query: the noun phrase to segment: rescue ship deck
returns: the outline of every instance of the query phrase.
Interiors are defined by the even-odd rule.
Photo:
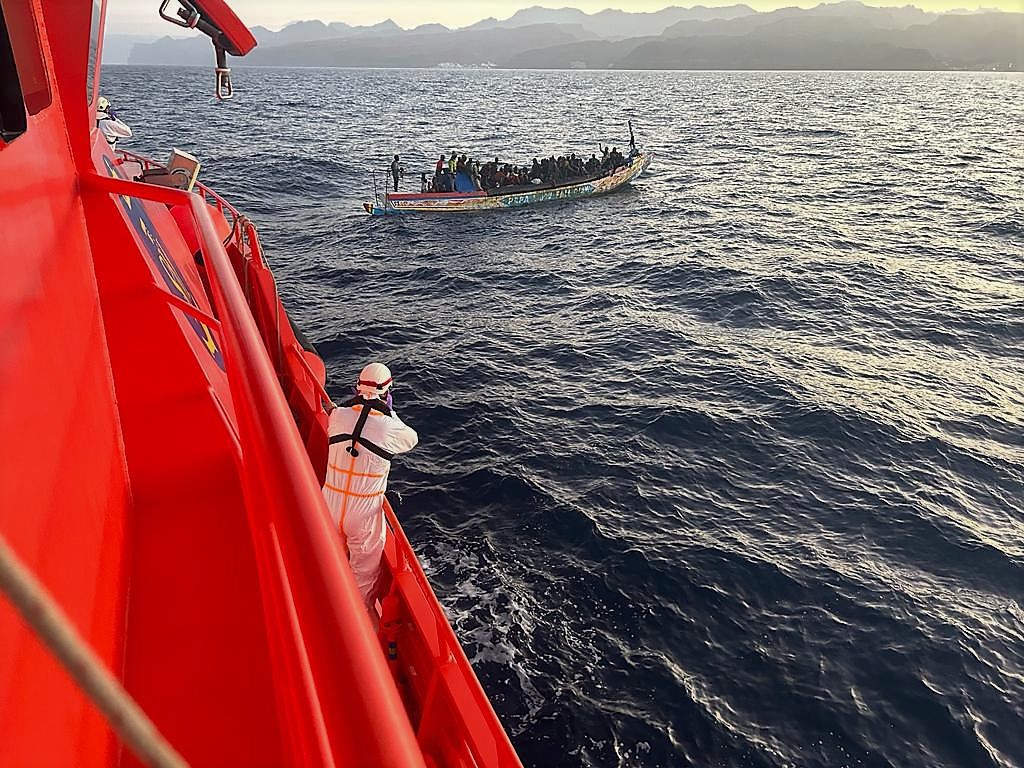
[[[43,630],[6,579],[18,569],[1,569],[0,646],[0,765],[232,765],[519,766],[519,761],[389,505],[379,627],[366,614],[320,490],[328,447],[324,362],[299,342],[280,301],[255,225],[201,182],[190,192],[135,180],[150,160],[112,150],[95,127],[105,6],[102,1],[4,0],[1,19],[0,180],[5,200],[0,229],[7,269],[0,304],[4,354],[0,359],[0,437],[9,448],[0,467],[0,560],[25,564],[33,596],[70,630],[60,639]],[[113,699],[136,707],[168,746],[167,761],[153,759],[126,735],[125,723],[104,709],[58,651],[71,643],[91,671],[109,678]],[[256,41],[221,0],[199,0],[194,21],[223,51],[244,56]]]

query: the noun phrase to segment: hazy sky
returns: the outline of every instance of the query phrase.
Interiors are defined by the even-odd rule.
[[[247,25],[261,25],[276,29],[291,21],[306,19],[347,22],[351,24],[373,24],[389,18],[406,28],[429,22],[439,22],[452,27],[466,26],[488,16],[506,18],[521,8],[537,5],[549,7],[576,7],[589,13],[611,7],[632,11],[655,11],[672,4],[687,7],[699,4],[711,7],[743,2],[758,10],[769,10],[786,6],[813,7],[820,0],[674,0],[563,0],[555,2],[512,0],[391,0],[385,3],[343,0],[230,0],[229,4]],[[108,29],[114,33],[165,34],[175,31],[170,24],[159,19],[156,0],[108,0]],[[965,0],[902,0],[895,2],[868,0],[867,4],[879,6],[913,4],[925,10],[936,11],[977,6]],[[1009,11],[1024,11],[1024,0],[982,0],[981,6]]]

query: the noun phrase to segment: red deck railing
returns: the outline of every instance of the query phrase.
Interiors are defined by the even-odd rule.
[[[365,612],[338,538],[331,526],[320,491],[268,355],[229,258],[200,195],[93,174],[86,177],[86,184],[94,190],[189,208],[200,237],[202,254],[210,274],[213,304],[219,321],[212,327],[219,334],[237,419],[241,454],[239,464],[261,578],[282,727],[290,747],[292,765],[351,765],[355,755],[362,764],[389,766],[424,766],[423,758]],[[194,313],[200,310],[175,304],[181,310]]]
[[[384,560],[386,593],[382,620],[381,643],[390,660],[389,642],[396,642],[397,658],[388,661],[402,693],[424,754],[442,757],[441,765],[459,765],[501,768],[521,768],[521,764],[487,697],[474,674],[470,663],[449,622],[437,603],[431,587],[389,503],[384,504],[388,532]],[[397,607],[388,606],[388,600],[397,600]],[[389,629],[388,618],[397,626]]]
[[[293,414],[311,461],[322,482],[326,464],[327,414],[331,401],[324,387],[325,378],[321,360],[312,355],[320,369],[318,373],[311,368],[310,355],[303,350],[296,337],[279,297],[274,278],[267,262],[256,227],[225,199],[200,182],[195,182],[194,193],[222,216],[230,228],[230,234],[223,242],[239,283]],[[138,164],[141,170],[162,167],[148,158],[120,149],[121,163]]]
[[[430,586],[390,504],[384,505],[388,534],[383,565],[384,608],[376,652],[379,662],[388,657],[387,665],[424,756],[437,765],[489,768],[516,768],[521,764]],[[319,377],[297,342],[279,300],[255,227],[223,198],[198,182],[195,195],[134,183],[134,190],[175,192],[175,201],[155,196],[146,198],[177,205],[184,194],[194,212],[213,205],[229,222],[233,231],[221,248],[203,239],[204,250],[216,250],[225,258],[236,279],[232,288],[241,290],[263,346],[273,366],[296,423],[306,444],[307,460],[316,464],[321,450],[326,464],[326,420],[323,405],[330,402]],[[156,165],[144,157],[121,151],[122,156],[146,169]],[[198,317],[205,314],[185,302],[174,302],[175,306]],[[215,270],[215,293],[224,293],[222,271]],[[318,487],[314,485],[320,517],[327,519]],[[217,315],[223,317],[222,300],[214,296]],[[205,320],[221,336],[232,334]],[[231,355],[227,355],[229,380],[232,374]],[[365,765],[379,764],[367,756]]]

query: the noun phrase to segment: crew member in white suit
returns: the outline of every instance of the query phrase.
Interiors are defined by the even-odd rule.
[[[98,100],[96,119],[98,128],[110,145],[114,147],[120,138],[129,138],[133,135],[130,127],[115,116],[108,100],[101,96]]]
[[[334,523],[342,535],[348,549],[350,564],[362,597],[368,609],[373,608],[386,534],[383,505],[392,458],[415,447],[418,442],[417,432],[402,422],[394,410],[390,391],[393,381],[391,371],[382,363],[370,363],[359,374],[355,397],[338,405],[331,413],[329,423],[330,442],[328,467],[323,492]]]

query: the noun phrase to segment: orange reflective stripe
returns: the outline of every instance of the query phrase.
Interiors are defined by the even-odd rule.
[[[329,464],[330,468],[338,472],[351,475],[357,477],[377,478],[381,478],[385,476],[384,473],[366,473],[356,472],[352,470],[344,469],[333,464]]]
[[[351,491],[345,491],[344,493],[348,496],[359,498],[372,498],[381,496],[385,493],[384,489],[379,491],[368,493],[359,493]]]
[[[382,495],[386,492],[383,490],[367,493],[360,493],[349,490],[350,483],[347,483],[345,488],[338,487],[325,483],[325,487],[332,491],[339,493],[346,497],[365,498],[371,498]],[[342,511],[342,516],[344,516],[344,508]]]
[[[379,412],[371,408],[369,415],[372,417],[379,416],[384,416],[385,414]],[[361,411],[362,407],[361,405],[354,405],[349,408],[356,411]]]

